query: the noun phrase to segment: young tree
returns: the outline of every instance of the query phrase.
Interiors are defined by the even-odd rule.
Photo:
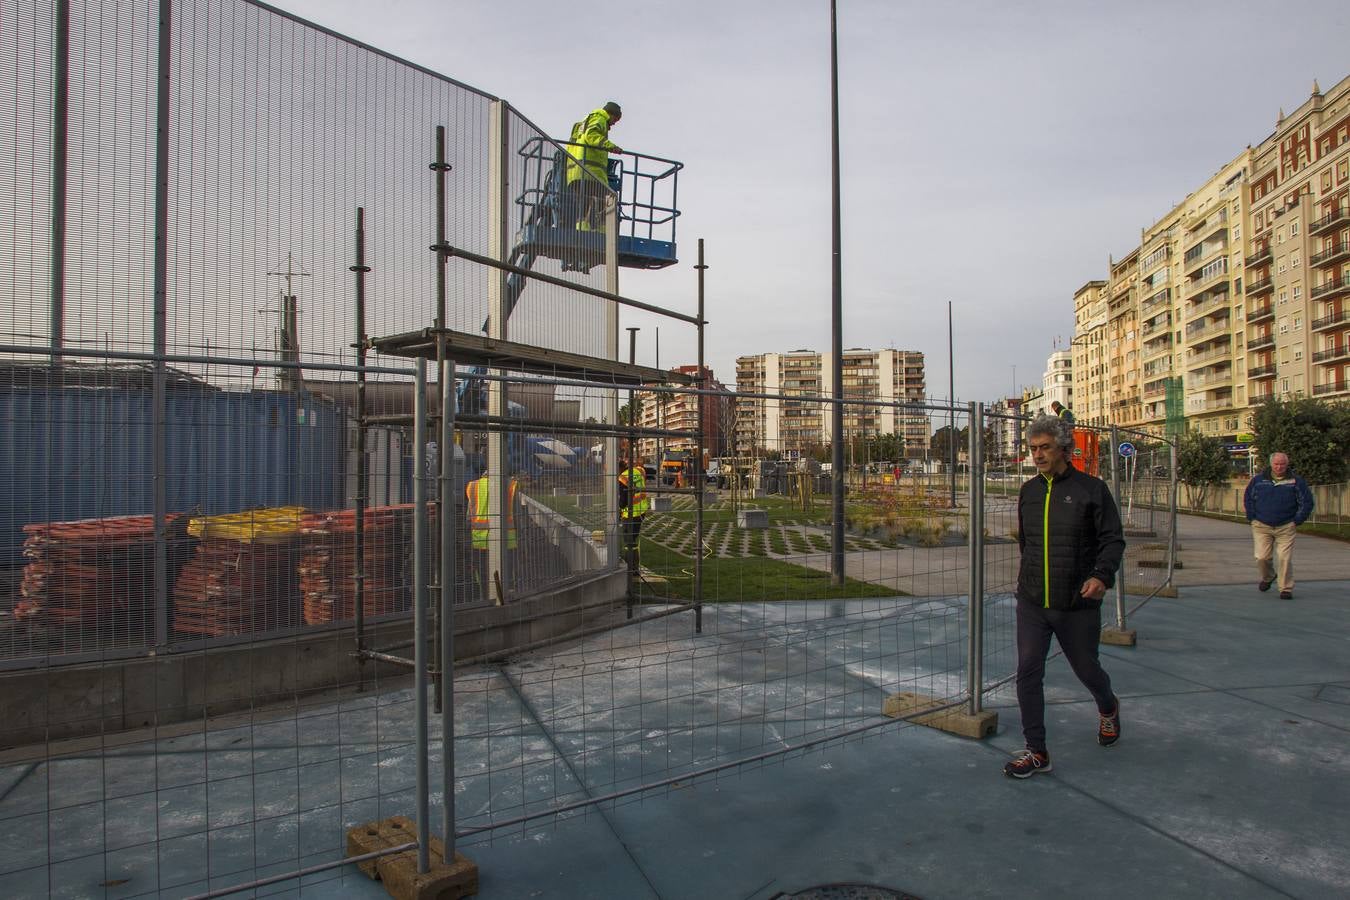
[[[1188,500],[1192,506],[1203,506],[1210,487],[1227,485],[1232,471],[1228,452],[1220,441],[1196,431],[1188,431],[1181,435],[1178,442],[1178,479],[1186,485]]]
[[[1256,434],[1255,446],[1260,454],[1260,468],[1265,468],[1272,453],[1281,452],[1287,454],[1297,472],[1310,484],[1328,484],[1346,481],[1350,465],[1350,403],[1331,403],[1311,398],[1302,398],[1288,401],[1272,401],[1259,407],[1252,418],[1252,427]]]

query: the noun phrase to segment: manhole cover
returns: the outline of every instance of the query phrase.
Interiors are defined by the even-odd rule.
[[[793,893],[781,893],[773,900],[921,900],[914,895],[888,888],[873,885],[857,884],[828,884],[810,887]]]

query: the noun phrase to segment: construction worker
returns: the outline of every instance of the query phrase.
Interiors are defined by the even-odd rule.
[[[640,460],[635,461],[630,467],[628,459],[621,459],[618,478],[621,527],[624,553],[629,562],[630,570],[636,570],[640,529],[643,516],[649,511],[650,503],[645,488],[645,472]]]
[[[565,202],[569,209],[570,224],[581,231],[604,231],[605,198],[607,192],[609,154],[624,152],[609,139],[609,131],[622,117],[622,110],[616,102],[610,101],[573,125],[570,139],[567,145]]]
[[[1053,401],[1051,407],[1056,416],[1066,420],[1072,426],[1075,422],[1075,418],[1071,409],[1065,406],[1058,401]]]
[[[472,551],[472,572],[481,589],[483,600],[493,597],[492,583],[489,577],[489,545],[491,526],[489,511],[489,476],[485,471],[478,479],[467,484],[465,490]],[[518,486],[517,479],[513,476],[509,482],[506,512],[506,558],[503,565],[508,572],[513,572],[518,541],[515,516],[515,509]]]

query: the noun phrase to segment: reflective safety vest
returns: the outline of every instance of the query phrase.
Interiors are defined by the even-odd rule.
[[[592,111],[584,120],[574,124],[569,141],[564,147],[568,155],[566,169],[566,182],[569,186],[582,178],[584,169],[602,184],[607,183],[608,151],[617,146],[609,140],[610,114],[602,108]]]
[[[620,513],[622,518],[633,518],[641,517],[649,511],[650,503],[645,488],[645,471],[639,467],[633,467],[619,474],[618,481],[629,489],[629,502],[621,505]]]
[[[472,546],[476,550],[488,551],[490,529],[488,476],[484,475],[477,480],[466,485],[465,492],[469,507],[472,512],[471,527]],[[507,549],[517,549],[518,540],[514,520],[514,512],[515,498],[518,485],[516,479],[512,478],[509,484],[507,510],[506,509]]]

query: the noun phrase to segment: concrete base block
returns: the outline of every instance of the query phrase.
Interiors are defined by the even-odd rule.
[[[743,529],[766,529],[768,525],[767,511],[762,509],[742,509],[737,512],[737,527]]]
[[[668,496],[652,497],[652,510],[655,512],[670,512],[673,508],[673,498]]]
[[[1126,595],[1135,596],[1154,596],[1170,598],[1177,598],[1179,595],[1176,586],[1167,586],[1159,589],[1155,595],[1154,589],[1145,585],[1133,585],[1127,584],[1125,590]]]
[[[1101,643],[1114,646],[1123,646],[1132,647],[1136,645],[1136,631],[1132,629],[1121,630],[1113,626],[1106,626],[1101,629],[1100,636]]]
[[[916,723],[968,738],[981,739],[991,736],[997,731],[998,714],[991,710],[983,710],[973,715],[968,714],[964,706],[938,710],[926,714],[924,710],[943,706],[945,702],[927,695],[911,692],[900,692],[886,698],[883,704],[883,714],[893,718],[906,718]]]
[[[455,900],[478,893],[478,869],[473,861],[456,851],[450,864],[443,861],[444,845],[440,839],[432,837],[429,843],[429,871],[417,873],[417,850],[411,850],[357,863],[360,870],[369,877],[383,882],[388,893],[398,900]],[[354,856],[369,853],[415,840],[416,826],[411,820],[403,816],[394,817],[353,827],[347,831],[347,855]]]

